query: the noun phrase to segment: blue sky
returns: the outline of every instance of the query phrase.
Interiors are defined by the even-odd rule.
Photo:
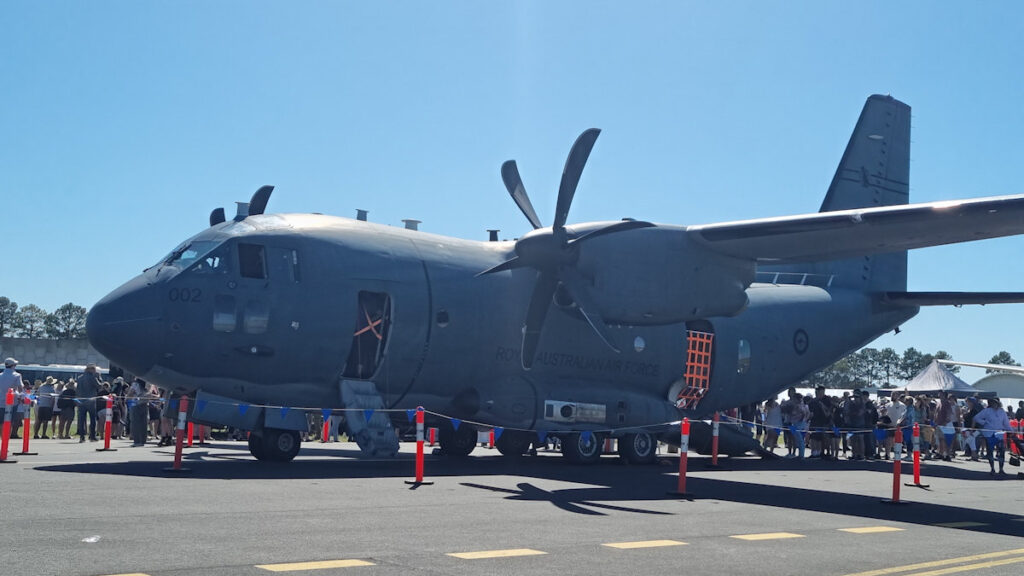
[[[502,160],[515,158],[542,220],[550,222],[564,156],[577,134],[590,126],[603,128],[574,202],[569,222],[635,217],[664,223],[693,224],[817,211],[866,96],[887,92],[913,106],[912,202],[1023,193],[1018,167],[1024,155],[1023,17],[1018,3],[544,2],[12,2],[0,4],[0,230],[5,264],[0,270],[0,295],[51,310],[69,301],[88,306],[204,227],[210,209],[247,199],[260,184],[277,185],[269,211],[354,215],[356,207],[370,210],[370,220],[399,225],[402,218],[420,218],[428,231],[484,240],[486,228],[501,228],[503,238],[521,235],[529,226],[504,192],[498,171]],[[1022,306],[924,310],[896,336],[886,336],[874,345],[949,351],[956,359],[984,361],[1003,348],[1022,361]],[[914,251],[910,258],[910,290],[1024,290],[1023,237]]]

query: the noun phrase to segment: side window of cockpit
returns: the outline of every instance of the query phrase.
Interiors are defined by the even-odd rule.
[[[738,348],[737,371],[738,374],[743,374],[749,371],[751,363],[751,350],[749,342],[743,338],[738,341]]]
[[[283,253],[284,267],[288,271],[290,282],[297,283],[301,282],[301,275],[299,265],[299,259],[298,252],[295,250],[286,249]]]
[[[238,243],[239,265],[239,273],[242,278],[263,279],[267,278],[266,269],[266,263],[264,246],[256,244]]]

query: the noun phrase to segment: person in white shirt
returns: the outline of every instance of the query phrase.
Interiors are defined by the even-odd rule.
[[[1010,424],[1005,410],[1001,409],[1001,402],[997,398],[987,399],[987,407],[975,416],[974,421],[975,427],[980,430],[988,445],[988,459],[990,466],[990,474],[996,475],[993,459],[996,452],[999,465],[999,474],[1005,474],[1004,467],[1005,452],[1004,433],[1011,430]]]
[[[47,430],[52,417],[53,408],[55,403],[55,390],[54,386],[55,380],[53,377],[48,377],[45,381],[36,391],[37,400],[36,415],[33,434],[34,439],[48,439]],[[42,427],[42,436],[40,436],[40,427]]]

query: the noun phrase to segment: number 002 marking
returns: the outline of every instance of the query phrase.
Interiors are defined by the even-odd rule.
[[[168,295],[169,300],[173,302],[186,302],[197,303],[201,301],[202,292],[201,289],[195,288],[173,288],[169,290]]]

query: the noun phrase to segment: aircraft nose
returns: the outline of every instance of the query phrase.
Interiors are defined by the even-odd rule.
[[[115,290],[96,303],[89,312],[86,323],[87,336],[91,345],[113,363],[139,376],[145,375],[157,362],[161,350],[163,329],[156,288],[143,276],[138,276]]]

